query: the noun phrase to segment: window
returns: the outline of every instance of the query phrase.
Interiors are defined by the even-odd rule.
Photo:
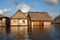
[[[24,23],[25,23],[24,19],[23,22]]]

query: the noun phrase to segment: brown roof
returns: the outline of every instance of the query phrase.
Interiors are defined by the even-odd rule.
[[[54,23],[60,23],[60,15],[59,15],[54,19]]]
[[[29,17],[30,15],[31,20],[51,20],[51,18],[48,14],[47,12],[29,12]]]
[[[19,9],[11,18],[27,18]]]
[[[0,15],[0,17],[4,17],[6,16]]]
[[[60,19],[60,15],[59,15],[54,19]]]

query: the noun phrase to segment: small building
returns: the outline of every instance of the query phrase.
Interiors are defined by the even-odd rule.
[[[17,33],[20,34],[25,34],[23,32],[25,31],[26,33],[28,23],[27,22],[27,16],[23,13],[21,13],[23,12],[19,10],[10,18],[11,20],[11,25],[10,23],[11,27],[11,33],[17,35]]]
[[[0,15],[0,26],[5,26],[6,18],[6,16]]]
[[[51,18],[48,14],[47,12],[29,12],[28,17],[30,18],[29,21],[29,25],[51,25]]]
[[[11,18],[11,25],[27,25],[27,16],[23,13],[21,12],[23,11],[18,10]]]
[[[28,26],[29,24],[28,29],[28,34],[30,38],[34,37],[32,38],[36,37],[36,34],[40,31],[42,30],[43,30],[44,26],[50,26],[51,24],[51,18],[48,14],[47,12],[29,12],[28,15]],[[39,31],[38,31],[38,30],[39,30]]]
[[[54,19],[54,23],[59,24],[60,24],[60,15],[59,15]]]

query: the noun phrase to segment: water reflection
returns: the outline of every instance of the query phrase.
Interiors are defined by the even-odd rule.
[[[60,40],[60,24],[54,24],[56,25],[51,25],[47,26],[49,25],[41,26],[32,26],[34,27],[30,26],[31,28],[32,29],[28,29],[27,30],[28,26],[10,26],[10,32],[7,36],[6,33],[5,27],[0,27],[0,40]],[[7,31],[9,31],[8,29]],[[31,31],[28,31],[29,30]],[[30,34],[29,35],[29,33],[30,33]],[[30,37],[32,38],[29,38]]]
[[[58,25],[51,25],[47,26],[49,25],[43,26],[34,26],[32,29],[32,34],[31,32],[32,36],[31,34],[32,40],[60,40],[60,24]]]
[[[33,30],[32,33],[32,40],[51,40],[50,37],[51,30],[51,26],[34,26],[32,30]]]
[[[6,27],[3,27],[3,29],[2,28],[0,29],[1,32],[0,32],[0,34],[2,34],[2,35],[0,35],[1,37],[0,37],[0,40],[30,40],[28,39],[28,34],[27,34],[27,26],[10,26],[11,32],[9,33],[7,31],[9,31],[9,30],[5,30],[6,29]],[[6,31],[8,33],[8,35],[6,34]],[[5,32],[4,34],[3,32]],[[2,31],[3,30],[3,31]]]
[[[27,34],[27,26],[11,26],[11,32],[14,36],[15,34],[16,39],[14,40],[25,40],[25,37],[29,36]]]
[[[53,40],[60,40],[60,24],[55,24],[54,27],[54,32],[52,32],[52,36],[51,36]],[[53,30],[52,29],[52,31],[53,31]]]

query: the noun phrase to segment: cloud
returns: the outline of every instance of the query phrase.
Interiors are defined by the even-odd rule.
[[[32,10],[32,12],[37,12],[37,10]]]
[[[12,11],[12,9],[8,8],[10,9],[3,9],[4,13],[7,13]]]
[[[12,9],[8,8],[10,9],[2,9],[4,10],[0,9],[0,15],[3,15],[4,13],[8,13],[12,11]]]
[[[3,14],[3,12],[0,8],[0,14]]]
[[[33,10],[34,13],[36,10]]]
[[[58,0],[45,0],[46,3],[50,5],[56,5],[58,2]]]
[[[16,5],[18,4],[16,3],[15,2],[15,6],[23,12],[25,13],[29,11],[30,11],[30,6],[29,6],[24,3]]]

